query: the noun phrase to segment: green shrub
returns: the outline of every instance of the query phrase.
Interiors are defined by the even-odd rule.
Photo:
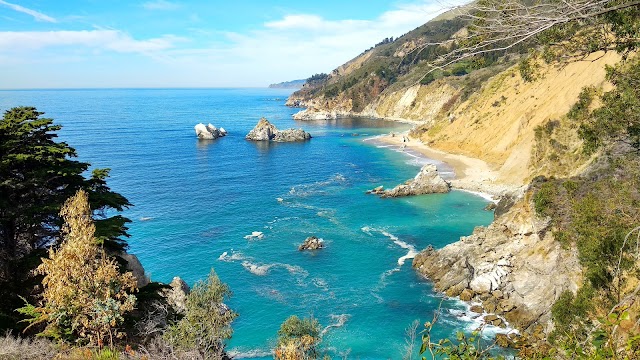
[[[164,335],[167,341],[175,347],[184,351],[196,351],[206,358],[218,358],[224,355],[225,341],[231,338],[233,331],[230,325],[238,315],[226,306],[223,301],[230,296],[231,292],[226,284],[222,283],[212,268],[207,280],[198,282],[188,296],[186,302],[186,311],[184,317],[175,324],[169,327]]]

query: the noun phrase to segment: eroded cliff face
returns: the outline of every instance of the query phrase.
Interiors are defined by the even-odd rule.
[[[378,118],[411,120],[425,124],[434,124],[439,114],[445,106],[448,103],[458,95],[460,91],[445,81],[437,81],[428,85],[416,85],[398,91],[385,93],[378,97],[375,102],[369,105],[361,112],[357,115]]]
[[[297,105],[308,108],[293,116],[299,120],[333,119],[349,116],[360,116],[410,121],[414,121],[417,125],[411,134],[435,149],[480,159],[491,165],[499,173],[496,182],[513,185],[523,185],[541,173],[537,170],[545,164],[531,164],[530,160],[535,143],[535,128],[549,121],[560,119],[569,111],[583,88],[589,86],[606,89],[611,86],[605,80],[605,66],[617,63],[621,58],[615,53],[595,53],[588,61],[569,63],[562,67],[539,64],[538,77],[534,82],[524,82],[516,66],[511,67],[484,81],[473,74],[462,77],[453,77],[437,80],[427,85],[393,86],[375,96],[373,101],[360,110],[353,104],[359,101],[346,92],[332,98],[319,95],[308,98],[291,98],[288,105]],[[462,96],[472,81],[482,82],[471,96]],[[584,169],[585,162],[574,165],[576,172],[565,176],[576,175]],[[577,149],[581,143],[569,144]]]
[[[481,303],[485,312],[502,316],[511,325],[527,333],[548,333],[552,328],[551,307],[565,290],[576,292],[582,282],[581,269],[576,251],[564,249],[554,238],[549,228],[549,219],[541,219],[535,215],[529,196],[525,196],[519,200],[505,213],[499,214],[494,222],[487,227],[477,227],[472,234],[439,250],[429,249],[422,252],[413,261],[414,268],[433,282],[436,289],[450,296],[459,296],[463,300]]]
[[[564,117],[576,101],[581,90],[586,86],[607,87],[605,66],[617,63],[621,58],[615,53],[601,54],[593,54],[591,61],[571,63],[563,67],[540,65],[539,78],[532,82],[525,82],[515,66],[495,76],[485,83],[479,91],[464,102],[447,112],[446,117],[435,127],[426,127],[423,132],[416,133],[424,142],[437,149],[481,159],[495,167],[499,175],[497,182],[516,184],[525,184],[537,175],[530,165],[530,160],[535,141],[535,128],[549,121]],[[579,169],[581,164],[576,164]]]

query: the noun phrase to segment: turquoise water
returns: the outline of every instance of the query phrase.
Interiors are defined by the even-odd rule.
[[[283,106],[289,90],[267,89],[167,90],[54,90],[0,91],[0,110],[20,105],[33,105],[64,126],[59,137],[77,149],[81,160],[112,169],[111,187],[136,205],[124,214],[132,219],[130,248],[140,259],[153,280],[167,282],[178,275],[191,284],[205,277],[212,266],[234,293],[228,304],[241,315],[234,324],[235,334],[228,348],[239,357],[268,357],[280,324],[290,315],[315,316],[325,328],[323,349],[333,356],[345,355],[362,359],[403,358],[407,329],[415,319],[424,324],[440,305],[445,311],[436,331],[438,336],[450,336],[457,329],[468,329],[475,326],[459,315],[464,305],[434,293],[430,284],[411,269],[411,255],[429,245],[441,247],[471,233],[475,226],[489,224],[493,213],[482,211],[487,201],[464,192],[399,199],[381,199],[364,192],[381,184],[388,188],[414,176],[424,160],[410,156],[397,149],[383,148],[371,136],[406,130],[408,125],[369,119],[347,119],[329,122],[295,122],[290,116],[298,110]],[[243,137],[263,115],[280,128],[303,127],[315,137],[308,143],[270,144],[247,142]],[[192,129],[199,121],[225,127],[230,136],[214,141],[198,141]],[[298,252],[296,247],[311,234],[324,239],[327,247],[314,253]],[[248,236],[259,231],[263,236]]]

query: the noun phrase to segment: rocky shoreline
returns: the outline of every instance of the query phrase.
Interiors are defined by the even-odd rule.
[[[439,250],[430,248],[417,255],[412,266],[421,274],[434,283],[435,289],[453,297],[458,297],[463,301],[480,303],[484,312],[501,316],[513,326],[526,334],[541,336],[552,330],[551,307],[566,289],[575,292],[583,280],[576,251],[565,250],[554,238],[549,225],[549,219],[538,219],[528,195],[521,199],[505,198],[498,205],[494,222],[486,227],[477,227],[472,234]]]
[[[471,192],[495,203],[495,218],[493,223],[486,227],[477,227],[470,236],[462,237],[459,241],[437,250],[430,247],[417,255],[413,262],[415,270],[433,283],[436,290],[467,303],[472,310],[482,315],[484,324],[498,326],[512,326],[532,341],[541,340],[552,330],[551,307],[565,290],[576,292],[582,281],[581,269],[576,253],[563,249],[553,236],[548,219],[540,219],[533,209],[527,186],[520,184],[507,184],[498,182],[499,174],[481,160],[442,152],[428,147],[418,140],[397,136],[385,136],[378,141],[403,148],[409,147],[432,159],[451,165],[455,173],[455,178],[445,181],[447,188],[436,191],[420,191],[421,184],[431,184],[431,180],[417,181],[421,174],[438,173],[434,165],[425,166],[415,178],[390,190],[379,187],[367,192],[385,197],[406,196],[447,191],[454,189]],[[320,112],[310,108],[295,115],[294,119],[303,120],[333,119],[354,114],[335,112]],[[508,337],[506,342],[512,341],[512,337]]]

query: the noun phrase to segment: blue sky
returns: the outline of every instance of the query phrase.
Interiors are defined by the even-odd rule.
[[[118,0],[0,0],[0,88],[8,89],[31,88],[120,87],[262,87],[271,83],[307,77],[318,72],[329,72],[386,37],[402,35],[455,4],[457,0],[349,1],[325,0],[321,1],[163,0],[124,1]]]

